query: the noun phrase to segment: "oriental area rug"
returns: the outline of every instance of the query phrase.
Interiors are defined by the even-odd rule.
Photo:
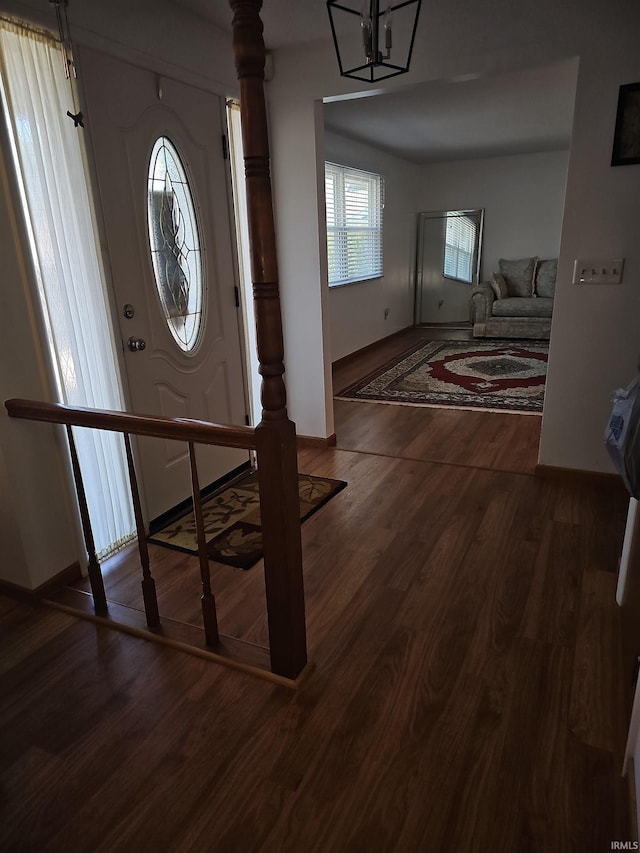
[[[211,560],[245,570],[251,568],[262,556],[262,544],[257,473],[253,471],[229,484],[204,501],[202,505],[204,521],[207,555]],[[299,474],[300,518],[304,521],[347,485],[347,482],[326,478]],[[149,537],[151,542],[191,554],[197,554],[197,534],[194,515],[192,510],[178,519],[172,521]]]
[[[365,378],[344,389],[336,397],[343,399],[380,402],[407,405],[539,414],[543,406],[549,343],[538,341],[475,341],[424,341],[398,356]]]

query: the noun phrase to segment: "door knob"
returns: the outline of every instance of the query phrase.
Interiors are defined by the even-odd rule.
[[[146,343],[144,339],[138,338],[130,337],[127,342],[128,348],[131,352],[141,351],[145,349]]]

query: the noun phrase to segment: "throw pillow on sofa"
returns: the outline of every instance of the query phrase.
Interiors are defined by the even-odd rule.
[[[507,287],[509,297],[529,297],[533,296],[534,290],[534,275],[538,259],[537,256],[518,260],[512,260],[499,259],[499,272],[504,277]]]
[[[535,294],[541,297],[554,298],[557,272],[557,259],[539,261],[537,268],[535,284]]]
[[[495,295],[496,299],[500,300],[508,297],[508,288],[504,276],[499,273],[493,273],[490,283]]]

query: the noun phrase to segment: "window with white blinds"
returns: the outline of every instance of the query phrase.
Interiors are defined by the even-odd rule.
[[[477,224],[473,219],[463,214],[449,215],[446,222],[445,245],[443,273],[445,277],[469,283],[473,281],[473,269]]]
[[[380,175],[325,162],[325,183],[329,285],[334,286],[379,277],[383,275],[382,233],[383,179]]]

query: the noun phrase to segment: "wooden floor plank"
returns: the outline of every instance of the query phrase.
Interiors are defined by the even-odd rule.
[[[627,711],[629,675],[620,654],[620,612],[614,602],[615,562],[621,548],[626,508],[614,483],[535,478],[539,418],[419,410],[362,403],[336,405],[339,448],[306,448],[299,453],[300,471],[347,480],[348,486],[302,525],[310,673],[295,691],[42,607],[0,595],[0,849],[10,851],[235,851],[409,853],[450,850],[555,853],[609,850],[611,840],[630,840],[628,797],[619,773]],[[223,632],[254,642],[267,642],[262,563],[245,572],[212,563],[213,585]],[[177,620],[200,622],[197,559],[155,545],[150,551],[161,607]],[[140,576],[135,552],[128,550],[115,560],[104,584],[124,605],[139,602]],[[356,375],[407,342],[401,336],[340,368],[343,377]]]
[[[334,399],[337,445],[341,448],[376,454],[474,467],[483,467],[532,474],[536,468],[541,424],[540,416],[422,407],[399,406]],[[333,386],[336,393],[374,370],[420,341],[442,339],[470,339],[469,330],[411,329],[368,351],[361,357],[338,363],[333,370]]]
[[[582,578],[579,620],[575,647],[570,700],[571,706],[570,731],[586,745],[607,751],[618,758],[622,767],[620,745],[625,733],[626,713],[625,698],[625,686],[618,668],[611,668],[610,660],[622,660],[621,638],[618,624],[619,614],[615,599],[616,577],[609,572],[595,571],[585,571]],[[630,686],[632,679],[632,672],[626,672],[624,681]]]

